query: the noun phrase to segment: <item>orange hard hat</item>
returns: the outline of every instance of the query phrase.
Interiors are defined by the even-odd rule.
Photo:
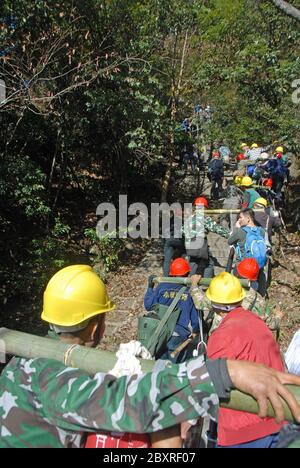
[[[251,281],[257,281],[259,274],[260,270],[258,262],[253,258],[247,258],[237,265],[237,271],[239,275],[243,278],[248,279]]]
[[[194,206],[198,207],[203,206],[206,208],[210,207],[209,206],[207,199],[203,197],[201,197],[197,198],[194,202]]]
[[[236,159],[238,162],[242,160],[246,159],[246,157],[244,153],[240,154],[239,154]]]
[[[265,186],[271,188],[273,187],[273,181],[272,179],[268,179],[264,181],[263,184]]]
[[[191,272],[191,268],[189,262],[186,260],[182,258],[178,258],[172,262],[169,275],[172,276],[182,277],[186,275]]]

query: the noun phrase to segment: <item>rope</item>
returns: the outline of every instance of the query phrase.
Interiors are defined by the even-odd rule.
[[[70,357],[71,357],[72,351],[73,353],[74,349],[79,348],[79,345],[75,344],[71,346],[66,350],[66,351],[64,355],[64,365],[68,367],[69,366],[68,362]]]

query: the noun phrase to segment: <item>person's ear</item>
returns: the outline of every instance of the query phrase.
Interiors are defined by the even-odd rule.
[[[99,329],[100,325],[98,321],[97,320],[93,320],[90,325],[90,333],[89,333],[91,340],[94,340],[96,336],[97,332]]]
[[[92,321],[91,325],[90,336],[92,340],[94,340],[98,338],[99,335],[101,339],[103,337],[105,330],[105,315],[101,316],[101,321],[100,319],[96,319]]]

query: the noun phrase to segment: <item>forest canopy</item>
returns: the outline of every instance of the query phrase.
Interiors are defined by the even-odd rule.
[[[263,145],[278,141],[297,154],[300,144],[300,60],[299,56],[300,22],[277,6],[281,2],[257,0],[112,0],[54,1],[2,0],[0,7],[0,78],[6,85],[6,99],[0,103],[0,258],[0,301],[4,304],[17,297],[27,297],[38,292],[52,272],[69,262],[71,246],[79,242],[89,224],[89,213],[95,213],[98,204],[105,201],[116,201],[120,193],[127,193],[131,201],[167,199],[166,174],[179,152],[183,137],[178,128],[183,119],[193,115],[195,105],[212,106],[213,120],[201,129],[202,144],[217,140],[226,142],[237,152],[241,141],[258,142]],[[294,0],[288,4],[296,9],[300,9],[300,0]]]

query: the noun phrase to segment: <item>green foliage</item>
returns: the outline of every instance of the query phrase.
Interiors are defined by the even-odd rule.
[[[10,154],[3,162],[0,168],[0,196],[3,201],[6,198],[5,204],[14,206],[16,213],[21,212],[27,219],[43,216],[48,214],[50,210],[46,203],[46,191],[45,186],[46,176],[41,170],[38,165],[27,156],[16,157]]]
[[[120,254],[124,251],[125,245],[124,239],[114,238],[109,235],[99,238],[97,234],[95,229],[86,229],[84,233],[86,237],[91,243],[93,247],[94,257],[94,261],[96,265],[100,263],[103,265],[104,269],[103,273],[106,274],[112,271],[115,271],[120,264]]]
[[[201,144],[219,140],[227,141],[233,149],[239,149],[240,140],[267,144],[275,140],[285,143],[296,153],[300,145],[300,106],[292,103],[293,81],[300,78],[300,62],[299,57],[300,27],[265,0],[144,0],[86,0],[80,3],[69,0],[46,1],[2,0],[0,7],[0,19],[13,15],[16,19],[16,29],[0,22],[0,79],[5,79],[10,100],[4,107],[0,106],[0,285],[0,301],[16,295],[29,297],[56,270],[81,253],[80,239],[85,235],[98,249],[98,259],[106,271],[117,268],[123,244],[111,239],[98,240],[89,218],[100,202],[114,202],[120,193],[128,193],[131,202],[157,199],[166,167],[185,145],[193,143],[187,134],[178,130],[182,119],[193,114],[194,104],[211,105],[214,109],[213,122],[201,124]],[[300,6],[300,0],[295,0],[295,6]]]

